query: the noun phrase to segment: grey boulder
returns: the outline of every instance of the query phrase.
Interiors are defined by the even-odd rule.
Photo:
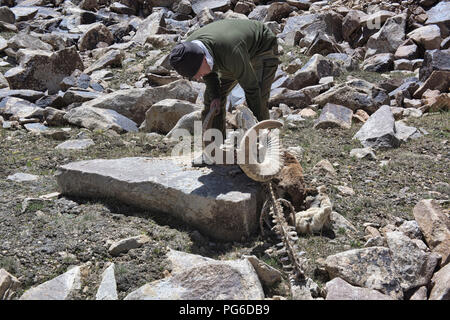
[[[353,139],[358,139],[362,143],[364,147],[371,147],[375,149],[380,148],[385,148],[398,147],[400,144],[400,139],[396,136],[395,125],[395,120],[393,115],[389,106],[385,105],[381,107],[373,114],[369,118],[354,136]]]

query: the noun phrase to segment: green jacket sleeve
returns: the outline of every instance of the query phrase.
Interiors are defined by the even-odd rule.
[[[207,75],[203,77],[203,79],[206,85],[206,89],[211,99],[211,101],[216,98],[220,98],[220,83],[218,75],[216,72],[212,71]]]

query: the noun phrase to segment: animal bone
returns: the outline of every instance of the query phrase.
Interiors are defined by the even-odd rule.
[[[259,134],[259,131],[265,129],[275,129],[279,128],[283,125],[281,122],[274,120],[264,120],[251,127],[245,134],[240,143],[240,147],[238,153],[238,159],[242,159],[244,163],[240,163],[239,165],[245,174],[253,180],[261,182],[270,181],[280,171],[283,166],[283,159],[281,156],[280,142],[277,133],[272,135],[268,133],[267,148],[262,162],[258,162],[256,151],[258,150],[257,146],[250,145],[250,138],[252,134]]]
[[[320,207],[314,207],[310,208],[305,211],[297,212],[295,216],[296,216],[296,229],[299,234],[312,234],[321,231],[325,227],[329,227],[331,223],[332,204],[329,198],[323,191],[319,189],[319,193],[318,198],[320,201]]]

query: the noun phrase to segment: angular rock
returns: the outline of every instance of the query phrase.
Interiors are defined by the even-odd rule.
[[[20,98],[10,97],[6,97],[1,101],[0,106],[0,114],[4,116],[8,119],[11,117],[17,118],[33,118],[38,117],[42,118],[44,109],[38,107],[34,104]]]
[[[54,126],[62,126],[66,124],[67,124],[67,122],[64,118],[65,113],[67,112],[63,111],[50,107],[48,107],[44,109],[43,114],[45,120],[47,124],[47,125]]]
[[[338,277],[326,283],[326,287],[327,293],[326,300],[393,300],[393,298],[376,290],[358,287],[351,285],[341,278]]]
[[[386,91],[375,85],[363,80],[355,79],[342,84],[338,85],[319,95],[312,100],[312,103],[324,106],[328,103],[331,103],[339,105],[344,105],[354,111],[358,109],[361,109],[370,113],[375,112],[381,106],[389,103],[389,97]]]
[[[7,79],[11,89],[31,89],[39,91],[44,91],[48,90],[50,95],[60,91],[60,83],[63,78],[70,75],[76,69],[83,70],[84,68],[80,57],[74,46],[53,53],[44,51],[36,50],[32,51],[24,49],[19,50],[18,54],[20,62],[20,66],[8,70],[5,74],[5,78]]]
[[[390,249],[383,247],[372,247],[368,248],[350,250],[326,257],[325,266],[331,278],[339,277],[350,284],[371,289],[378,290],[390,296],[395,299],[403,299],[403,293],[400,285],[400,281],[397,276],[394,262],[390,254]]]
[[[358,61],[354,58],[346,54],[342,53],[330,53],[325,57],[335,60],[341,67],[347,71],[353,71],[358,69],[359,68],[358,63]]]
[[[406,14],[402,14],[395,16],[388,19],[387,20],[379,31],[370,37],[367,43],[368,50],[371,54],[388,53],[394,53],[400,45],[401,45],[405,38],[405,32],[407,16]]]
[[[14,12],[9,8],[5,6],[1,6],[3,7],[0,7],[0,21],[2,21],[10,24],[14,24],[16,20],[16,18]]]
[[[16,173],[12,175],[8,175],[7,180],[9,180],[17,182],[25,182],[34,181],[38,179],[39,177],[35,175],[24,173]]]
[[[377,160],[377,158],[372,147],[367,147],[365,148],[356,148],[351,150],[350,153],[350,157],[355,157],[359,159],[364,159],[366,158],[370,160]]]
[[[392,71],[394,68],[394,55],[391,53],[380,53],[372,56],[364,60],[363,65],[362,63],[362,68],[364,71],[377,72],[381,73],[382,72]]]
[[[446,1],[440,1],[437,5],[433,7],[426,12],[428,18],[425,23],[428,25],[436,24],[440,27],[443,32],[443,36],[446,37],[450,28],[450,3]]]
[[[314,124],[314,128],[319,129],[338,127],[344,129],[351,129],[353,111],[350,109],[343,106],[329,103],[327,103],[324,107],[318,119]]]
[[[387,148],[398,147],[401,141],[397,138],[395,128],[395,120],[389,106],[385,105],[377,110],[364,124],[354,136],[353,139],[358,139],[362,143],[364,147],[371,147],[375,149],[380,148]]]
[[[395,134],[398,139],[404,142],[408,141],[410,139],[415,139],[420,137],[423,136],[421,132],[416,128],[411,126],[407,126],[403,121],[396,121],[395,124],[395,129],[396,133]]]
[[[427,288],[426,286],[422,286],[411,296],[409,300],[427,300]]]
[[[108,160],[96,160],[75,162],[59,167],[57,178],[58,184],[63,194],[93,197],[97,196],[111,198],[139,207],[171,215],[200,230],[199,231],[217,239],[230,240],[236,240],[247,237],[257,229],[257,221],[256,214],[260,197],[258,185],[242,174],[233,177],[226,175],[234,167],[228,166],[196,169],[191,167],[191,157],[176,158],[128,158]],[[109,188],[103,188],[106,182]]]
[[[405,292],[414,288],[427,285],[431,279],[434,271],[439,261],[439,256],[433,253],[422,251],[413,240],[408,237],[401,232],[396,231],[392,232],[387,232],[386,237],[388,246],[391,251],[391,256],[395,265],[396,272],[401,280],[401,286]]]
[[[96,294],[96,300],[118,300],[117,287],[114,271],[115,271],[115,264],[113,263],[103,272],[102,277],[102,279],[100,285]]]
[[[417,239],[421,240],[423,236],[422,237],[422,233],[418,224],[415,220],[410,220],[412,221],[405,221],[398,229],[399,231],[403,233],[407,236],[412,239]]]
[[[269,5],[269,6],[267,14],[264,20],[266,22],[270,21],[274,21],[281,22],[281,18],[286,18],[293,10],[293,9],[288,3],[284,2],[274,2]]]
[[[450,85],[450,71],[442,71],[434,70],[428,78],[413,94],[414,98],[421,98],[425,91],[430,90],[428,89],[443,91],[441,92],[445,92]]]
[[[286,0],[287,3],[292,6],[295,7],[300,10],[305,10],[305,11],[309,10],[309,9],[311,5],[311,1],[305,0]]]
[[[430,293],[429,300],[450,300],[450,264],[448,264],[442,268],[437,272],[434,275],[432,279],[433,287]]]
[[[282,276],[281,272],[260,260],[255,256],[244,256],[252,265],[254,268],[262,284],[269,287],[273,286],[273,285],[282,280]]]
[[[296,90],[292,90],[285,88],[277,88],[273,95],[269,98],[268,104],[270,108],[277,107],[281,104],[284,104],[295,109],[299,109],[307,107],[311,102],[309,97],[302,91]]]
[[[26,7],[16,6],[11,8],[14,14],[17,22],[25,21],[30,20],[34,18],[38,12],[38,8],[36,7]]]
[[[45,42],[40,40],[40,39],[29,34],[24,32],[21,32],[16,35],[7,41],[8,47],[15,51],[22,49],[37,50],[52,51],[53,47],[49,44]]]
[[[45,131],[49,129],[48,127],[39,123],[26,123],[28,124],[24,124],[24,127],[27,131],[32,132],[41,132]]]
[[[148,36],[163,33],[162,31],[166,26],[163,12],[154,12],[141,22],[137,28],[136,33],[133,38],[133,42],[134,41],[143,45],[146,41]]]
[[[415,43],[410,40],[405,42],[397,48],[394,55],[395,59],[415,59],[419,57],[418,47]]]
[[[414,30],[406,35],[411,39],[422,46],[427,50],[440,49],[440,47],[442,40],[441,36],[440,29],[437,25],[429,25],[427,26],[421,27]]]
[[[289,89],[294,90],[298,90],[308,86],[314,85],[318,84],[320,79],[323,77],[339,74],[339,68],[330,60],[326,58],[319,54],[315,54],[303,67],[294,74],[287,79],[283,86]]]
[[[166,137],[171,138],[175,136],[176,132],[186,132],[183,130],[187,130],[191,135],[194,135],[194,125],[195,121],[201,121],[201,111],[195,111],[193,112],[185,115],[181,117],[171,131],[167,133]]]
[[[184,115],[191,113],[195,111],[201,111],[202,106],[197,105],[186,101],[175,99],[166,99],[153,104],[152,106],[146,113],[146,119],[145,124],[144,131],[149,132],[157,132],[163,134],[167,134],[177,123]]]
[[[364,123],[369,119],[369,116],[366,111],[362,110],[363,109],[359,109],[353,114],[352,118],[355,122],[359,122]]]
[[[66,105],[69,105],[73,103],[81,103],[95,99],[103,95],[99,93],[94,91],[77,90],[75,89],[70,89],[63,93],[63,100]]]
[[[122,65],[122,61],[124,58],[124,54],[119,50],[110,50],[102,56],[84,71],[86,74],[90,74],[94,71],[102,69],[108,66],[113,67],[121,67]]]
[[[313,109],[307,108],[303,108],[305,109],[301,109],[301,111],[299,113],[300,116],[304,118],[315,118],[317,115],[317,111],[316,113]]]
[[[68,111],[64,116],[64,118],[68,123],[93,130],[99,129],[105,131],[109,129],[116,131],[117,133],[130,132],[138,132],[138,128],[135,122],[120,114],[114,110],[85,106],[79,106],[81,107],[74,108]]]
[[[356,39],[354,38],[358,37],[358,31],[360,31],[361,27],[361,21],[367,16],[364,12],[357,10],[350,10],[347,14],[343,20],[342,27],[342,32],[344,40],[350,43],[353,43]]]
[[[20,283],[17,278],[8,273],[5,269],[0,269],[0,300],[9,300],[14,294],[16,290],[20,287]]]
[[[81,267],[78,266],[71,269],[65,273],[53,279],[43,283],[26,291],[20,298],[20,300],[66,300],[73,292],[81,289]]]
[[[212,10],[213,11],[220,11],[225,12],[229,9],[231,4],[230,0],[193,0],[191,4],[192,5],[192,9],[196,15],[200,13],[204,8],[208,8]]]
[[[89,147],[90,146],[95,144],[93,140],[91,139],[77,139],[73,140],[69,140],[62,143],[56,146],[55,149],[66,150],[83,150]]]
[[[118,256],[123,253],[127,253],[129,250],[138,248],[142,246],[144,244],[150,241],[150,237],[143,235],[139,235],[141,236],[132,237],[120,240],[120,241],[114,243],[109,247],[108,252],[113,256]]]
[[[102,108],[115,110],[122,115],[134,121],[139,125],[145,120],[145,112],[156,102],[166,99],[176,99],[185,100],[193,103],[196,101],[198,94],[187,80],[178,80],[167,85],[158,87],[154,87],[135,89],[130,89],[118,90],[114,92],[84,103],[82,106],[89,107]]]
[[[328,36],[325,34],[316,33],[318,34],[316,36],[311,43],[307,48],[305,54],[309,56],[316,54],[320,54],[325,55],[336,52],[340,52],[339,46]]]
[[[323,159],[316,164],[313,169],[313,172],[317,173],[321,173],[322,172],[328,175],[335,176],[336,176],[336,172],[332,164],[327,159]]]
[[[95,23],[90,26],[79,40],[78,45],[80,50],[83,51],[88,50],[92,50],[96,48],[99,42],[104,42],[110,45],[114,42],[114,38],[109,29],[103,24],[99,22],[100,23]]]
[[[428,50],[425,52],[424,59],[422,66],[419,71],[419,77],[420,81],[424,81],[431,75],[433,71],[437,70],[442,71],[450,71],[450,49],[444,50],[439,50]],[[437,88],[432,88],[435,89]],[[447,89],[449,88],[444,88]]]
[[[442,266],[448,263],[450,259],[450,222],[448,216],[444,213],[436,202],[430,199],[431,200],[422,200],[416,204],[413,210],[414,217],[418,224],[427,244],[433,252],[439,253],[442,257],[441,267]]]
[[[325,34],[329,36],[334,41],[338,43],[342,40],[342,16],[332,11],[331,12],[298,15],[288,18],[282,32],[279,36],[283,39],[291,32],[296,31],[301,32],[304,36],[301,40],[302,42],[300,46],[307,47],[311,44],[318,33]]]
[[[199,256],[171,250],[168,256],[174,266],[173,271],[173,275],[164,279],[151,282],[132,292],[125,297],[125,300],[177,300],[181,299],[206,300],[224,300],[222,299],[234,300],[238,299],[245,300],[259,300],[264,299],[264,293],[260,283],[253,267],[247,259],[226,261],[219,261]],[[181,268],[176,266],[181,263]]]

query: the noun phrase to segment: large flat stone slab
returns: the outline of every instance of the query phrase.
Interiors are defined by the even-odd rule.
[[[230,174],[237,171],[238,166],[215,166],[199,168],[192,168],[190,157],[160,158],[133,157],[127,158],[106,160],[102,159],[74,162],[59,167],[56,175],[57,181],[62,193],[68,195],[95,198],[113,198],[135,206],[176,217],[204,233],[218,240],[232,241],[247,237],[257,229],[257,214],[261,199],[260,186],[242,173]]]

